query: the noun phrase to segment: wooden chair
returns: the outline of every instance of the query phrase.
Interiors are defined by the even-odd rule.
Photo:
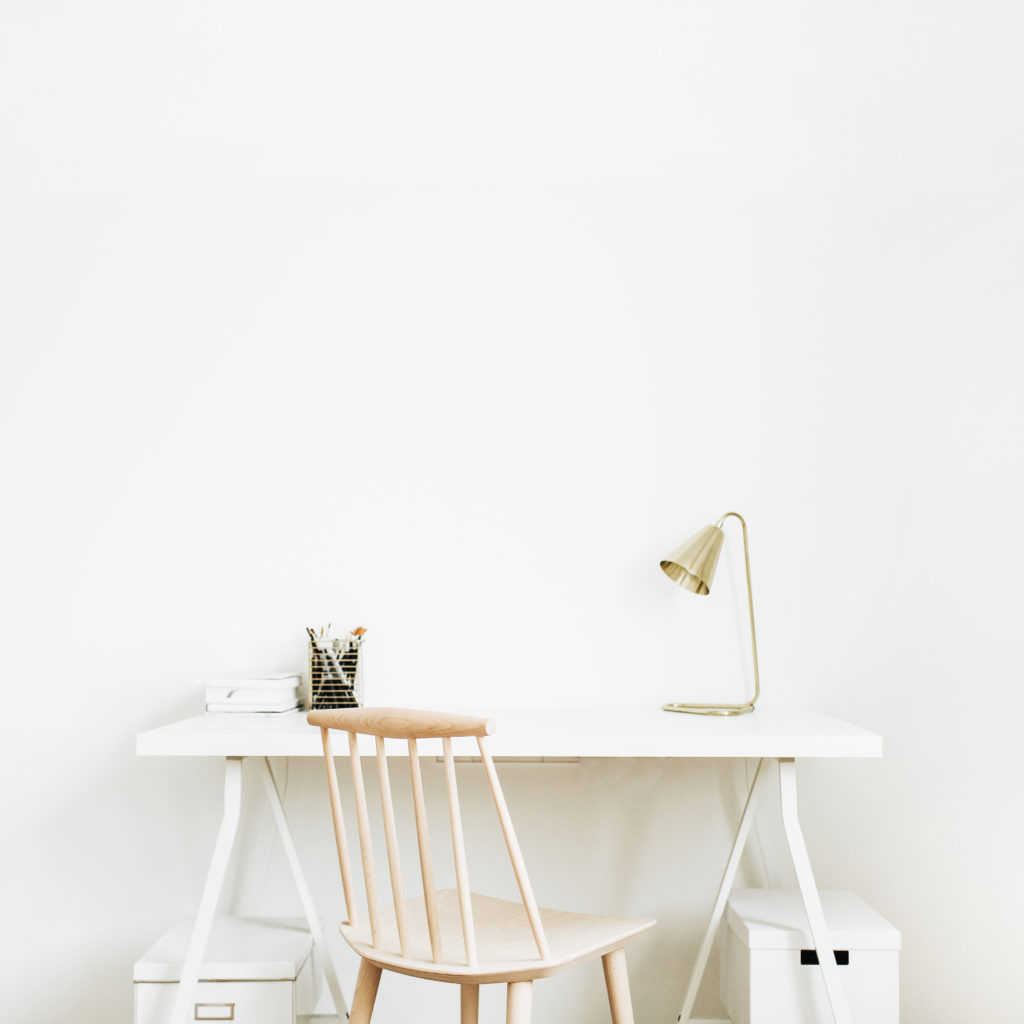
[[[655,920],[603,917],[538,908],[485,737],[493,732],[493,722],[482,718],[407,709],[364,708],[310,711],[307,721],[321,729],[331,806],[347,916],[339,931],[361,959],[349,1024],[369,1024],[382,970],[461,985],[461,1024],[477,1024],[480,984],[507,984],[507,1024],[529,1024],[533,981],[556,973],[576,963],[601,957],[613,1024],[634,1024],[623,946],[653,927]],[[510,902],[470,892],[451,738],[475,736],[522,901]],[[421,773],[419,741],[441,739],[457,890],[436,890]],[[404,891],[385,739],[406,739],[423,896],[409,900]],[[330,731],[347,731],[368,921],[358,919]],[[368,809],[358,745],[358,735],[375,736],[384,832],[393,905],[383,909],[378,898]]]

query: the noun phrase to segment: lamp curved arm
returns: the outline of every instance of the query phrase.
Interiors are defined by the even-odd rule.
[[[726,518],[733,517],[738,519],[741,525],[744,549],[746,581],[747,585],[751,640],[754,672],[755,692],[750,704],[753,705],[759,697],[760,688],[753,601],[752,592],[747,525],[743,517],[738,512],[728,512],[719,519],[718,525],[720,529]]]

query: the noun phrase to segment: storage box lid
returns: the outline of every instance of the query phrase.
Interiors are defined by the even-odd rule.
[[[814,947],[799,889],[739,889],[732,892],[726,909],[726,922],[744,944],[750,949],[805,949]],[[856,895],[847,891],[822,891],[820,896],[833,948],[847,950],[899,950],[901,941],[899,931]]]
[[[235,980],[295,980],[312,949],[312,940],[306,921],[298,919],[218,917],[214,919],[199,975],[201,980],[212,981]],[[134,964],[134,982],[174,982],[180,979],[195,918],[184,918],[172,927]]]

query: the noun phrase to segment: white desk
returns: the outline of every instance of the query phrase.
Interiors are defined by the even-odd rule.
[[[762,708],[741,717],[721,718],[669,713],[656,709],[508,709],[477,707],[463,710],[495,718],[497,730],[488,742],[495,758],[645,758],[649,757],[756,758],[758,764],[679,1016],[687,1024],[768,773],[763,770],[765,760],[778,761],[782,823],[836,1024],[851,1024],[797,812],[795,758],[880,757],[883,743],[878,735],[814,711],[799,709]],[[279,715],[200,715],[137,735],[137,754],[144,756],[210,756],[226,758],[224,811],[172,1015],[172,1024],[183,1024],[192,1017],[187,1013],[240,819],[243,758],[255,758],[340,1019],[348,1010],[297,855],[267,757],[323,757],[319,731],[306,723],[304,713]],[[388,741],[385,748],[396,756],[408,756],[406,744]]]

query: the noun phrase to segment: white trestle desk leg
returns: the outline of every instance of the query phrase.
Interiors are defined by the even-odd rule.
[[[279,835],[294,878],[300,899],[339,1020],[344,1021],[348,1016],[348,1006],[342,991],[332,953],[325,940],[320,920],[304,878],[268,758],[261,758],[258,762]]]
[[[223,815],[191,936],[182,969],[180,981],[171,1014],[171,1024],[185,1024],[194,1020],[193,1003],[195,990],[213,919],[237,833],[240,815],[242,784],[242,757],[229,757],[226,761]]]
[[[694,1003],[705,972],[710,953],[718,930],[755,814],[756,808],[767,779],[767,773],[763,771],[764,763],[762,758],[758,763],[739,825],[705,934],[703,938],[679,1015],[677,1019],[684,1024],[689,1024]]]
[[[798,818],[795,764],[794,759],[779,759],[781,809],[782,821],[811,933],[815,945],[832,1014],[836,1024],[852,1024],[819,895]]]

